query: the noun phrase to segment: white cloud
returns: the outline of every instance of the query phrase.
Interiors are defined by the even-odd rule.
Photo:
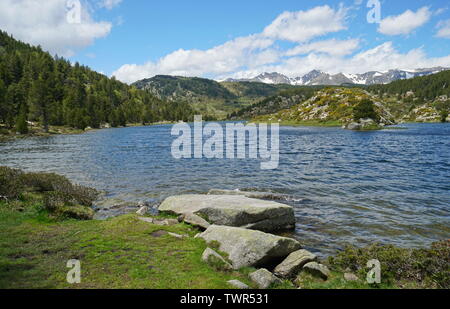
[[[0,0],[0,28],[5,31],[11,34],[16,38],[34,45],[41,45],[44,49],[49,51],[54,54],[58,54],[66,57],[74,55],[76,51],[92,44],[94,40],[108,35],[112,27],[111,23],[94,21],[88,11],[83,7],[81,7],[81,23],[71,23],[68,21],[67,14],[66,0],[48,0],[44,1],[36,0]]]
[[[118,79],[127,82],[132,82],[158,74],[163,74],[187,76],[217,75],[238,70],[244,67],[250,68],[277,61],[279,58],[278,52],[274,49],[269,48],[275,43],[272,39],[266,38],[260,35],[251,35],[246,37],[242,37],[229,41],[224,44],[208,50],[188,50],[180,49],[162,58],[156,62],[149,62],[143,65],[129,64],[123,66],[113,73]]]
[[[423,49],[419,48],[404,52],[398,51],[392,42],[386,42],[368,50],[361,50],[362,40],[354,38],[344,40],[340,39],[311,40],[325,34],[345,29],[346,9],[342,8],[334,10],[327,6],[321,6],[307,11],[282,14],[261,33],[238,38],[207,50],[189,50],[181,49],[173,52],[156,61],[151,61],[144,64],[125,64],[112,74],[120,80],[130,83],[159,74],[190,76],[199,76],[218,79],[235,78],[250,78],[264,72],[278,72],[291,77],[297,77],[316,69],[332,73],[363,73],[374,70],[381,71],[398,68],[403,69],[413,69],[423,67],[443,66],[450,67],[450,56],[434,58],[428,58]],[[281,40],[297,42],[297,46],[287,50],[282,48],[276,43]],[[422,8],[416,14],[422,15],[428,8]],[[411,29],[411,24],[407,28],[404,24],[401,31],[406,33],[406,28]],[[445,28],[447,24],[441,24],[441,30]]]
[[[271,25],[267,26],[263,32],[265,36],[277,39],[286,40],[296,42],[305,42],[315,37],[321,36],[328,33],[337,32],[346,29],[345,22],[347,10],[343,7],[340,7],[337,11],[327,5],[323,6],[316,7],[307,11],[289,12],[285,12],[280,15],[273,21]]]
[[[323,53],[335,56],[343,56],[351,54],[358,48],[360,43],[359,39],[340,40],[335,39],[331,39],[307,44],[300,45],[289,50],[284,54],[287,56],[293,56],[311,53],[312,52]]]
[[[416,29],[428,22],[432,15],[432,13],[428,7],[423,7],[415,12],[408,10],[401,14],[396,16],[390,16],[382,20],[378,29],[379,32],[386,35],[407,35]]]
[[[271,72],[275,71],[291,77],[297,77],[316,69],[334,74],[341,73],[364,73],[370,71],[386,71],[392,69],[410,69],[441,66],[446,67],[450,67],[450,56],[434,58],[427,58],[426,54],[421,48],[411,50],[406,53],[400,53],[394,46],[392,42],[387,42],[370,49],[359,53],[351,57],[336,57],[331,55],[311,53],[303,57],[292,57],[279,64],[260,66],[256,72]],[[241,71],[233,74],[232,76],[245,76],[249,75],[254,77],[255,70],[251,71]],[[219,78],[224,79],[231,77],[224,75]]]
[[[438,31],[436,35],[436,37],[442,38],[446,38],[450,39],[450,19],[448,20],[439,22],[438,25],[439,30]]]
[[[110,10],[119,5],[122,1],[123,0],[101,0],[99,4],[99,6],[107,9]]]

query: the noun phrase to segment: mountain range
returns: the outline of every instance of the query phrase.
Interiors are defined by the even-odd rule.
[[[291,78],[285,75],[276,72],[270,73],[263,73],[253,78],[247,79],[227,79],[226,82],[258,82],[268,84],[281,84],[310,86],[317,85],[339,85],[352,84],[365,85],[388,84],[394,81],[408,79],[416,77],[432,75],[450,69],[450,68],[438,67],[426,68],[410,70],[402,70],[396,69],[383,72],[377,71],[373,71],[361,74],[349,74],[343,73],[335,74],[331,74],[317,70],[314,70],[300,77]]]

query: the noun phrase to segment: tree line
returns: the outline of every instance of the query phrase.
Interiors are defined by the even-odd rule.
[[[192,119],[195,112],[192,108],[184,103],[164,101],[147,92],[127,85],[113,78],[109,78],[77,63],[72,64],[67,60],[58,56],[53,57],[39,47],[35,47],[17,40],[0,30],[0,123],[10,128],[16,127],[20,133],[26,133],[28,126],[28,121],[40,123],[46,132],[50,125],[59,126],[69,126],[74,128],[83,129],[88,127],[99,128],[102,124],[109,123],[112,127],[124,126],[128,123],[137,123],[148,124],[161,121],[187,121]]]

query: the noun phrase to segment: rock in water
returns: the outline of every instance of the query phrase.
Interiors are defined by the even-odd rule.
[[[252,266],[256,267],[263,266],[282,259],[300,248],[300,243],[293,239],[277,236],[254,230],[233,227],[212,225],[203,233],[199,237],[205,240],[207,243],[216,242],[220,245],[219,250],[228,254],[228,258],[232,263],[233,269],[239,269],[243,267]]]
[[[316,277],[319,277],[323,279],[323,280],[327,280],[330,274],[329,268],[324,265],[320,264],[316,262],[309,262],[311,263],[307,263],[303,268],[303,271],[305,271]]]
[[[227,283],[235,288],[240,289],[249,289],[249,286],[245,284],[238,280],[231,280],[227,282]]]
[[[212,266],[219,270],[230,270],[234,269],[232,267],[223,257],[213,250],[209,248],[207,248],[204,252],[202,256],[202,260]]]
[[[315,261],[317,258],[317,256],[306,250],[302,249],[294,252],[289,255],[284,261],[275,268],[274,273],[276,275],[283,278],[288,278],[295,277],[305,264]]]
[[[182,195],[178,196],[170,197],[163,202],[159,208],[160,211],[178,215],[190,213],[193,213],[206,219],[211,224],[236,227],[259,230],[269,232],[280,230],[291,229],[295,227],[295,219],[293,207],[287,205],[275,202],[248,198],[244,196],[224,195]]]
[[[261,289],[266,289],[273,285],[274,284],[280,284],[282,281],[266,269],[260,269],[250,274],[249,276],[252,281],[257,284],[257,286]]]
[[[146,206],[142,206],[136,213],[139,215],[143,216],[144,215],[149,211],[149,208]]]

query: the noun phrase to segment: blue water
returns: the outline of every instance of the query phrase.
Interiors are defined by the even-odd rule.
[[[50,171],[66,175],[73,181],[107,191],[107,196],[125,200],[157,203],[167,196],[186,193],[204,193],[211,189],[242,189],[282,193],[292,196],[285,202],[295,207],[297,222],[295,235],[306,247],[322,254],[331,253],[349,243],[362,246],[377,241],[407,247],[425,247],[434,241],[450,238],[450,124],[405,124],[401,130],[396,129],[372,132],[355,132],[334,128],[282,127],[280,131],[280,164],[278,169],[262,171],[258,160],[215,160],[200,159],[174,160],[170,153],[172,138],[170,134],[171,126],[142,127],[102,130],[79,135],[54,136],[46,138],[33,138],[0,143],[0,164],[32,171]]]

